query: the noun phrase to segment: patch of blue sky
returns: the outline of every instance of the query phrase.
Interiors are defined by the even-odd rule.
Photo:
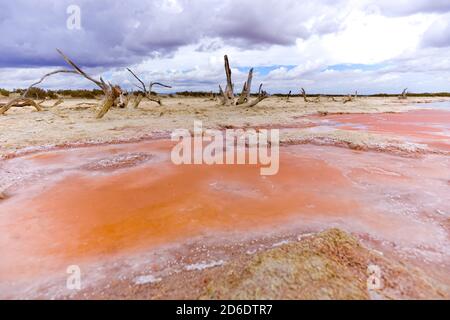
[[[354,70],[371,71],[378,70],[382,68],[387,66],[387,64],[380,63],[376,64],[359,64],[346,63],[342,64],[339,64],[327,66],[325,70],[342,71],[350,71]]]
[[[269,66],[266,66],[254,67],[254,72],[259,74],[262,76],[268,75],[271,71],[281,68],[286,68],[284,69],[290,70],[296,67],[295,65],[273,65]],[[251,67],[238,67],[238,70],[241,72],[246,73],[249,71]]]

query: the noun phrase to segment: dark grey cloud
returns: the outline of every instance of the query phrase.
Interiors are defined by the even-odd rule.
[[[338,31],[340,23],[340,16],[331,6],[345,4],[344,0],[334,1],[324,0],[320,1],[268,0],[261,1],[227,0],[154,0],[150,1],[134,0],[39,0],[25,0],[5,1],[1,0],[0,5],[0,29],[3,36],[0,45],[0,67],[61,66],[61,60],[54,49],[59,47],[83,66],[91,67],[102,66],[108,67],[136,63],[147,57],[162,55],[169,55],[182,46],[197,43],[204,38],[219,39],[225,44],[248,48],[275,45],[293,45],[297,38],[305,39],[314,34],[324,34]],[[81,9],[82,30],[70,30],[65,26],[68,15],[66,11],[69,5],[78,5]],[[200,50],[208,50],[206,46]]]
[[[450,13],[442,17],[433,23],[424,34],[422,41],[422,46],[427,47],[433,47],[437,48],[450,47]]]
[[[368,7],[373,10],[379,10],[380,13],[387,16],[405,16],[420,13],[443,13],[450,12],[450,0],[376,0],[372,1]]]

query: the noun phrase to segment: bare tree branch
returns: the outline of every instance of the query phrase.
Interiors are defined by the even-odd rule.
[[[226,54],[224,57],[224,64],[227,84],[224,92],[222,88],[219,84],[219,100],[221,105],[225,105],[229,106],[234,105],[239,105],[245,107],[251,107],[255,105],[264,99],[268,96],[266,92],[262,91],[262,84],[260,85],[258,93],[258,98],[249,103],[249,101],[251,90],[251,86],[253,75],[253,68],[250,68],[247,81],[244,83],[243,87],[242,92],[237,100],[234,95],[234,85],[231,76],[232,74],[229,62],[228,56]]]
[[[76,74],[78,72],[71,70],[57,70],[46,74],[40,78],[40,80],[30,85],[26,91],[22,94],[22,97],[25,98],[30,90],[30,89],[39,84],[43,82],[46,78],[55,74],[62,73],[74,73]]]
[[[304,88],[301,88],[302,95],[304,99],[304,102],[310,102],[307,98],[306,92]]]
[[[76,70],[76,72],[84,77],[89,80],[93,82],[97,85],[103,90],[108,90],[106,83],[104,82],[102,78],[100,78],[100,81],[94,79],[88,75],[79,67],[64,54],[61,50],[57,49],[56,49],[58,53],[62,56],[65,61]]]
[[[167,88],[172,88],[171,86],[163,84],[159,82],[151,82],[149,87],[150,89],[149,88],[149,93],[153,92],[152,91],[152,87],[155,85],[156,85]]]
[[[287,96],[286,102],[289,102],[292,91],[290,90]]]
[[[32,106],[38,111],[43,111],[42,107],[37,103],[34,100],[26,98],[20,97],[21,98],[17,98],[10,101],[5,105],[3,105],[0,109],[0,115],[1,115],[8,111],[10,108],[15,107],[19,107]]]
[[[128,71],[141,83],[142,87],[136,86],[137,87],[144,91],[144,93],[147,93],[147,90],[145,84],[131,69],[127,68]]]
[[[405,88],[402,93],[398,98],[399,99],[407,99],[407,92],[408,88]]]
[[[345,99],[344,97],[343,104],[349,103],[347,102],[352,102],[353,100],[353,98],[350,93]]]
[[[252,67],[249,71],[247,80],[244,84],[242,92],[238,99],[238,100],[236,103],[236,105],[244,104],[244,103],[248,102],[250,96],[252,79],[253,77],[253,69]]]
[[[230,105],[234,103],[234,87],[232,81],[231,75],[232,75],[231,69],[229,63],[228,57],[226,54],[224,57],[224,64],[227,81],[227,84],[225,88],[224,95],[224,100],[226,105]]]
[[[172,88],[171,86],[158,82],[150,82],[148,90],[145,84],[131,69],[127,68],[128,71],[141,83],[142,87],[135,85],[137,87],[141,90],[142,90],[145,97],[146,98],[151,101],[158,103],[160,105],[162,105],[161,99],[157,97],[155,97],[152,93],[152,87],[156,85],[167,88]],[[142,98],[136,98],[134,101],[134,108],[137,108],[142,100],[143,96]]]

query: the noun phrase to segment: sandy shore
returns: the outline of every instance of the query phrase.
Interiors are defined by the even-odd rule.
[[[49,107],[43,112],[37,112],[30,108],[13,108],[0,118],[0,126],[2,133],[0,137],[0,156],[4,157],[19,151],[38,149],[47,146],[78,144],[89,144],[137,140],[148,137],[166,136],[173,130],[179,128],[192,128],[194,120],[202,120],[204,128],[253,127],[266,127],[275,126],[299,128],[281,137],[285,141],[296,139],[311,139],[315,137],[330,137],[343,141],[354,141],[357,145],[375,138],[371,135],[358,135],[349,131],[327,132],[311,132],[303,127],[309,123],[303,116],[320,113],[366,113],[399,112],[421,108],[416,104],[446,100],[439,98],[411,98],[406,101],[393,98],[360,98],[356,101],[345,104],[341,102],[325,101],[318,103],[306,103],[300,98],[291,98],[289,104],[282,98],[271,97],[253,108],[243,109],[236,107],[219,106],[216,102],[208,99],[188,98],[167,98],[163,100],[163,107],[151,102],[143,102],[138,109],[115,109],[111,111],[101,120],[95,119],[95,107],[87,104],[98,103],[98,101],[69,99],[57,107]],[[46,101],[43,106],[51,106],[56,101]]]

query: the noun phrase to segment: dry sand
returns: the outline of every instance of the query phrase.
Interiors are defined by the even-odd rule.
[[[37,112],[30,107],[22,108],[13,108],[0,118],[0,156],[4,157],[20,150],[22,151],[45,146],[115,142],[133,140],[165,134],[166,136],[175,128],[192,128],[194,120],[202,120],[204,128],[214,128],[268,126],[293,127],[299,128],[280,138],[286,141],[294,139],[310,139],[314,137],[326,137],[346,141],[354,141],[359,144],[375,139],[372,135],[357,135],[353,132],[346,131],[312,133],[308,130],[301,129],[302,125],[307,126],[308,121],[300,117],[320,112],[335,113],[365,113],[398,112],[421,108],[415,103],[420,103],[445,100],[440,98],[412,98],[406,101],[393,98],[360,98],[354,102],[347,103],[328,101],[325,97],[321,103],[306,103],[300,98],[294,98],[288,103],[283,98],[271,97],[252,108],[246,109],[235,107],[218,106],[217,102],[202,98],[163,98],[163,107],[149,101],[141,103],[138,109],[131,109],[131,103],[127,109],[113,109],[101,120],[95,119],[95,108],[85,103],[99,103],[95,100],[87,100],[67,99],[63,104],[53,108],[49,107],[43,112]],[[46,101],[43,106],[51,106],[56,101]]]
[[[231,262],[223,263],[217,260],[198,264],[190,264],[191,268],[179,270],[166,277],[151,276],[152,272],[136,277],[112,280],[96,288],[89,288],[78,294],[65,296],[69,299],[233,299],[237,300],[260,299],[386,299],[448,299],[450,293],[448,286],[440,284],[421,269],[397,261],[397,257],[383,254],[379,251],[370,249],[364,246],[353,236],[337,229],[331,229],[323,232],[303,234],[297,237],[291,236],[286,240],[266,239],[219,247],[229,253]],[[368,290],[368,265],[375,265],[382,270],[379,288]],[[218,250],[218,247],[207,247],[203,245],[191,249],[188,259],[209,259],[205,253],[211,250]]]

